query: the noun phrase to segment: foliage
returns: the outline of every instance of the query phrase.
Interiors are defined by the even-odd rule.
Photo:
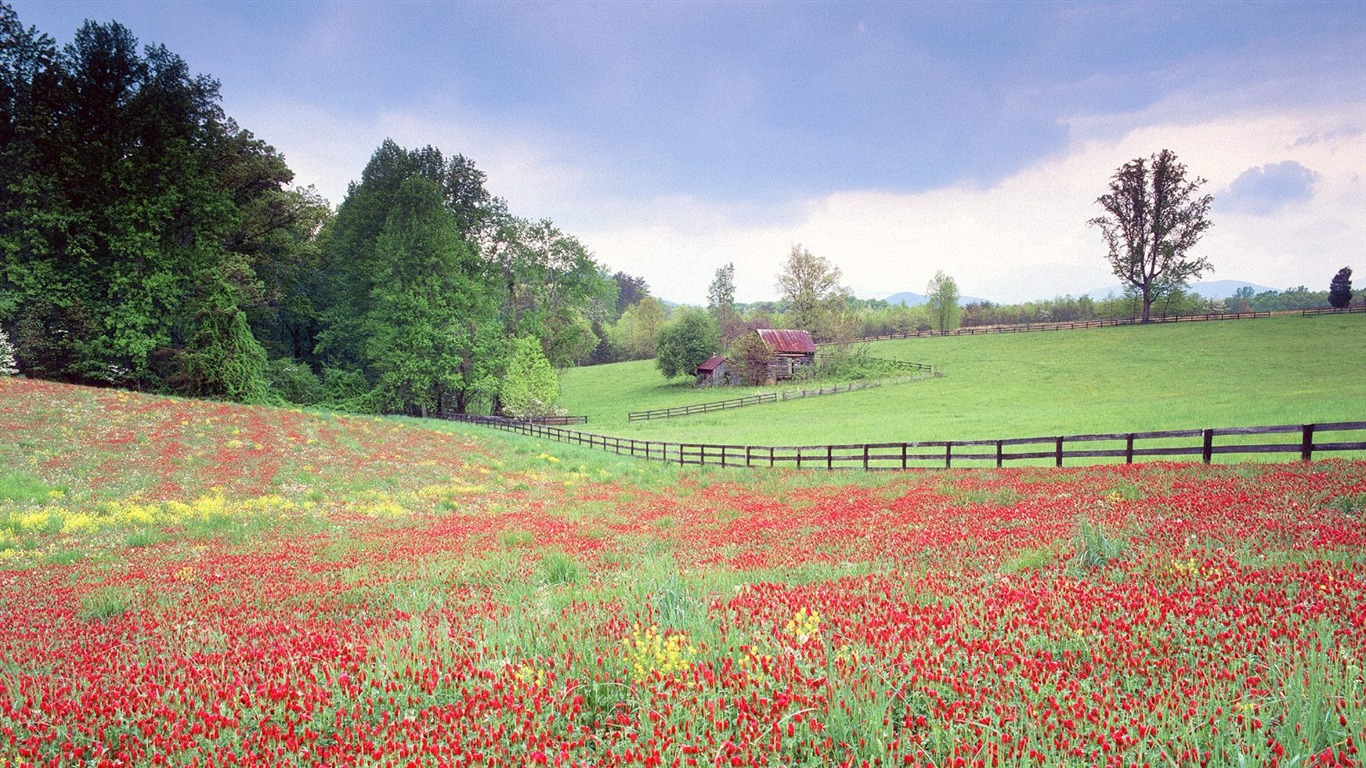
[[[1331,281],[1327,299],[1330,305],[1335,308],[1345,308],[1350,305],[1353,293],[1351,280],[1352,270],[1348,267],[1344,267],[1335,274]]]
[[[1115,274],[1142,297],[1142,320],[1148,322],[1154,299],[1213,268],[1207,259],[1188,254],[1212,224],[1207,217],[1213,199],[1211,195],[1197,195],[1205,180],[1198,177],[1188,181],[1185,167],[1170,150],[1164,149],[1147,160],[1138,157],[1117,169],[1110,183],[1110,191],[1096,200],[1106,213],[1087,222],[1101,230],[1109,250],[1108,258]]]
[[[792,248],[777,279],[777,286],[787,307],[785,320],[788,327],[810,331],[818,341],[834,339],[838,334],[838,327],[843,313],[846,290],[839,283],[842,275],[841,270],[822,257],[815,256],[797,243]]]
[[[4,330],[0,328],[0,377],[7,377],[16,375],[18,372],[15,359],[15,350]]]
[[[523,337],[515,341],[500,392],[500,398],[504,414],[513,418],[526,418],[553,414],[559,391],[558,377],[543,352],[540,341],[533,337]]]
[[[441,189],[429,179],[418,176],[403,181],[377,242],[377,271],[367,312],[362,319],[362,357],[369,371],[376,377],[376,394],[392,409],[419,415],[442,409],[456,394],[467,390],[463,372],[472,350],[479,320],[491,318],[490,306],[481,293],[479,263],[469,244],[458,237],[454,218],[443,203]]]
[[[750,332],[741,335],[732,341],[726,352],[726,359],[739,376],[741,384],[759,385],[770,383],[769,367],[774,359],[775,352],[758,333]]]
[[[483,256],[497,276],[499,311],[506,336],[533,335],[543,340],[547,356],[555,368],[563,368],[588,359],[600,341],[592,327],[611,319],[620,292],[619,283],[605,275],[601,267],[578,239],[560,230],[550,220],[531,221],[499,212],[492,216],[490,230],[483,243]],[[632,282],[628,288],[634,291],[639,287]]]
[[[928,305],[930,314],[938,331],[942,333],[957,327],[961,317],[961,311],[958,305],[959,291],[955,280],[941,271],[937,271],[934,277],[927,286]]]
[[[656,341],[656,365],[666,378],[674,378],[681,375],[692,375],[700,364],[721,350],[719,330],[713,317],[705,311],[684,306],[676,311],[672,319],[659,331]]]
[[[616,314],[618,318],[630,307],[650,296],[648,284],[644,278],[618,271],[611,276],[611,280],[617,284]]]
[[[734,299],[735,287],[734,283],[735,269],[733,262],[718,268],[708,290],[708,308],[715,318],[721,334],[722,343],[728,343],[739,331]]]
[[[311,369],[292,358],[278,358],[267,361],[265,369],[265,377],[271,391],[285,402],[303,405],[315,405],[323,401],[325,396],[323,383]]]
[[[663,304],[653,297],[645,296],[637,303],[628,307],[617,322],[607,328],[608,342],[612,347],[617,360],[628,360],[647,359],[655,357],[655,340],[667,317]]]
[[[191,74],[183,59],[159,45],[140,46],[132,33],[120,24],[86,22],[60,51],[49,37],[22,26],[11,8],[0,5],[0,254],[0,320],[14,329],[18,358],[29,374],[72,381],[256,397],[262,389],[236,352],[224,358],[221,343],[242,311],[268,326],[294,284],[286,264],[307,262],[308,241],[325,209],[315,204],[295,204],[308,195],[287,190],[293,176],[280,155],[222,113],[216,81]],[[254,361],[257,356],[240,333],[232,344]]]

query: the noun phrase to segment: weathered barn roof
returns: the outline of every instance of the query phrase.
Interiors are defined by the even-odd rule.
[[[812,354],[816,353],[816,347],[808,332],[804,330],[782,330],[760,329],[756,331],[764,341],[778,354]]]
[[[722,355],[713,355],[697,367],[697,373],[710,373],[726,361]]]

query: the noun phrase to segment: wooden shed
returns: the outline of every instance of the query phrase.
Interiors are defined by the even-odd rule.
[[[698,385],[718,386],[727,385],[733,383],[734,373],[722,355],[714,355],[698,366],[696,372]]]
[[[816,346],[806,330],[790,330],[760,329],[756,331],[760,337],[774,352],[774,358],[770,366],[770,375],[775,381],[791,378],[803,369],[815,365]]]

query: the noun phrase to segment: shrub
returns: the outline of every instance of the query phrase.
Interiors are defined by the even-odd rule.
[[[303,405],[313,405],[323,401],[325,394],[323,383],[308,366],[288,358],[279,358],[268,362],[265,375],[271,390],[288,402]]]
[[[503,413],[512,418],[525,418],[549,415],[554,412],[554,405],[559,396],[558,379],[555,372],[542,350],[540,342],[535,337],[524,337],[515,340],[513,353],[500,392]]]
[[[15,350],[8,337],[2,329],[0,329],[0,376],[8,377],[16,375],[18,371],[15,358]]]

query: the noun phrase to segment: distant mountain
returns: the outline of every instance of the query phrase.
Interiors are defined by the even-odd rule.
[[[1239,280],[1218,280],[1195,283],[1190,286],[1190,290],[1200,296],[1207,299],[1226,299],[1232,297],[1237,290],[1243,287],[1250,287],[1256,293],[1274,290],[1268,287]],[[1124,285],[1115,285],[1106,288],[1090,291],[1086,295],[1098,300],[1103,299],[1110,295],[1118,297],[1124,294]]]
[[[888,304],[895,305],[899,304],[911,307],[919,306],[928,303],[928,297],[922,294],[911,292],[900,292],[888,297],[884,299]],[[980,303],[988,301],[977,297],[967,296],[960,296],[958,302],[960,306],[972,303]]]

